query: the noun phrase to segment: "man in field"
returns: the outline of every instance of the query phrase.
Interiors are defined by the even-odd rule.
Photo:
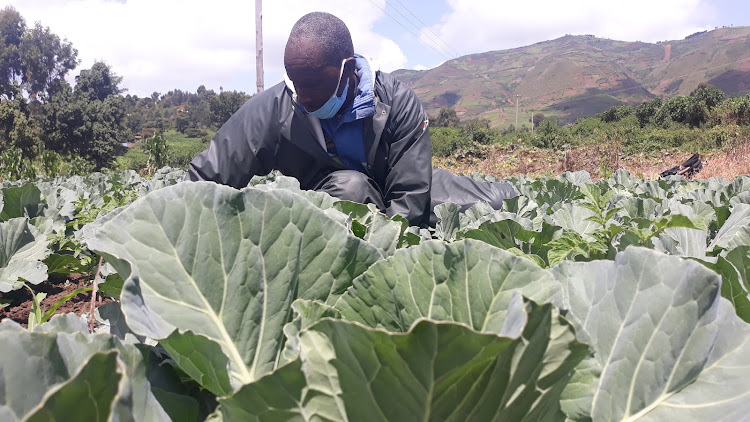
[[[337,198],[362,203],[372,203],[389,216],[402,215],[413,225],[426,225],[436,220],[431,208],[442,202],[455,202],[465,208],[479,201],[487,201],[495,208],[501,207],[503,199],[515,195],[512,187],[504,183],[484,183],[432,169],[428,120],[420,102],[412,90],[389,75],[375,70],[365,58],[355,53],[349,31],[343,21],[327,13],[315,12],[304,16],[294,25],[285,48],[284,61],[286,72],[285,81],[250,99],[217,132],[209,147],[190,163],[187,178],[191,180],[209,180],[239,188],[244,187],[254,175],[264,175],[275,169],[299,180],[302,189],[324,191]]]

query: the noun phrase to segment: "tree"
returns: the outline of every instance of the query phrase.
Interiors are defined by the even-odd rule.
[[[636,107],[635,112],[636,116],[640,123],[641,127],[643,127],[650,123],[654,123],[657,114],[663,105],[663,100],[658,97],[643,103]]]
[[[190,120],[187,115],[189,113],[184,113],[179,115],[178,115],[176,119],[176,128],[179,132],[184,134],[186,130],[190,127]]]
[[[461,129],[462,136],[467,138],[474,142],[485,145],[492,143],[500,135],[498,131],[490,127],[490,120],[485,118],[476,118],[467,121]]]
[[[117,84],[122,79],[111,72],[110,68],[97,63],[88,71],[82,71],[78,81],[81,86],[77,84],[74,90],[68,83],[63,83],[60,90],[45,107],[44,120],[44,140],[47,148],[54,151],[82,156],[94,163],[97,169],[110,166],[118,153],[122,151],[121,144],[127,137],[125,98],[114,94],[119,91]],[[110,93],[104,96],[103,92]]]
[[[243,92],[233,91],[222,91],[219,95],[215,95],[209,98],[209,104],[211,116],[211,123],[218,127],[224,124],[224,123],[251,97]]]
[[[539,126],[541,122],[545,120],[545,116],[543,113],[539,112],[535,113],[534,113],[532,118],[534,127],[538,127]]]
[[[434,120],[431,126],[438,127],[459,127],[460,120],[456,113],[455,109],[451,108],[444,107],[439,110],[438,115]]]
[[[725,97],[725,93],[719,89],[705,83],[700,83],[697,88],[690,93],[690,97],[706,105],[707,109],[711,110],[723,101]]]
[[[25,98],[21,95],[14,95],[12,99],[0,101],[0,150],[16,149],[20,151],[23,158],[31,158],[35,155],[35,151],[40,142],[33,124]]]
[[[621,120],[626,117],[633,114],[635,110],[632,106],[626,105],[617,105],[612,107],[606,111],[601,113],[599,116],[602,121],[606,123],[616,122]]]
[[[77,52],[67,40],[63,40],[38,23],[31,29],[27,28],[24,18],[13,8],[9,6],[0,11],[0,95],[9,98],[19,92],[11,87],[16,85],[31,98],[38,97],[48,100],[50,89],[57,86],[64,78],[67,72],[75,68],[78,63]]]
[[[95,62],[91,69],[86,70],[82,70],[76,80],[75,92],[87,97],[88,99],[102,101],[111,96],[118,95],[124,91],[117,86],[122,82],[122,77],[118,76],[113,73],[108,65],[102,62]]]

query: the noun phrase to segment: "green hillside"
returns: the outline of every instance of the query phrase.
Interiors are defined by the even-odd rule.
[[[520,48],[464,56],[447,62],[436,68],[423,71],[399,70],[393,74],[413,88],[433,116],[440,107],[454,107],[462,118],[482,117],[490,119],[494,126],[502,126],[515,123],[515,95],[521,95],[519,125],[528,122],[532,112],[540,111],[568,122],[603,111],[617,104],[637,104],[657,96],[686,95],[704,81],[721,89],[729,96],[750,94],[750,26],[718,29],[689,36],[682,40],[653,43],[616,41],[588,35],[574,36],[570,35]]]

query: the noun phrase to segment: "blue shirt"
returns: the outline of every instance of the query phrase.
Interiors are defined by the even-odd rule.
[[[357,89],[357,94],[351,105],[342,112],[330,119],[320,120],[321,126],[325,136],[329,155],[338,159],[350,169],[365,173],[366,157],[364,141],[365,119],[375,114],[374,79],[369,64],[365,58],[355,53],[356,65],[360,80]]]

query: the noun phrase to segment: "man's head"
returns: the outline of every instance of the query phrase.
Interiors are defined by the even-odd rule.
[[[284,61],[287,74],[294,85],[298,98],[298,102],[310,111],[318,110],[334,94],[341,96],[345,87],[349,83],[348,97],[353,97],[355,63],[353,59],[354,52],[351,36],[344,22],[331,14],[320,12],[314,12],[304,16],[297,21],[292,30],[285,48]],[[341,70],[342,63],[346,60],[342,74]]]

